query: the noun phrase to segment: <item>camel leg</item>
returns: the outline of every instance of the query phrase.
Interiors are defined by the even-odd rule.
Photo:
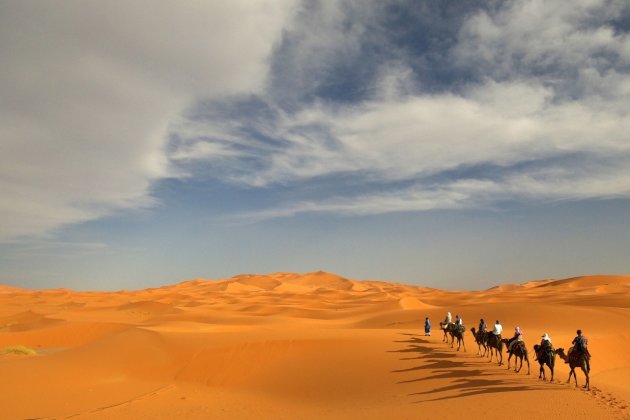
[[[574,368],[571,368],[569,375],[569,379],[568,379],[567,383],[570,383],[571,376],[573,375],[573,376],[575,380],[575,384],[576,388],[578,386],[576,374]]]
[[[582,387],[590,390],[590,387],[589,374],[586,369],[585,366],[582,366],[581,368],[585,375],[586,384]]]
[[[525,360],[527,363],[528,368],[527,375],[530,375],[530,363],[528,358],[526,354],[525,359]]]
[[[590,380],[589,375],[590,374],[586,373],[586,386],[587,390],[590,390]]]
[[[575,369],[573,369],[573,373],[575,381],[575,386],[578,387],[579,385],[577,379],[577,375],[575,371]]]

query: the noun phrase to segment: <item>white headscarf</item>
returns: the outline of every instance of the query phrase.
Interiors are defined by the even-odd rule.
[[[545,332],[543,336],[542,337],[543,340],[549,341],[549,343],[551,343],[551,339],[548,334],[548,333]]]

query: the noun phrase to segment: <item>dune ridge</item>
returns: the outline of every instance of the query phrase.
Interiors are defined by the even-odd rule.
[[[311,273],[246,274],[218,280],[194,279],[163,287],[140,290],[105,292],[78,292],[66,289],[32,290],[0,286],[0,349],[21,346],[34,351],[0,355],[3,378],[0,391],[7,401],[0,406],[0,419],[44,418],[214,418],[288,417],[311,418],[431,418],[437,411],[444,418],[459,418],[458,412],[444,412],[444,404],[452,399],[466,404],[468,417],[487,415],[486,406],[500,397],[503,409],[513,409],[536,418],[544,413],[563,418],[586,415],[598,418],[628,418],[630,395],[630,355],[614,350],[630,346],[630,336],[619,333],[618,320],[628,319],[630,304],[630,276],[588,276],[499,285],[483,291],[451,291],[380,281],[358,281],[322,271]],[[592,354],[591,391],[576,392],[575,387],[564,384],[569,369],[558,359],[555,384],[537,380],[538,365],[531,353],[531,375],[516,374],[479,357],[470,332],[465,333],[466,352],[453,349],[442,341],[437,325],[447,311],[461,315],[469,328],[483,317],[489,324],[500,318],[507,335],[517,325],[524,329],[528,349],[547,331],[557,347],[568,347],[577,327],[585,330]],[[426,338],[421,330],[426,316],[433,321],[433,336]]]

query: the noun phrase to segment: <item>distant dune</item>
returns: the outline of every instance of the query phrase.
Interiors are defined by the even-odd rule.
[[[221,280],[196,279],[164,287],[133,291],[101,292],[76,292],[64,289],[30,290],[0,285],[0,371],[1,419],[65,418],[94,419],[327,418],[383,418],[446,419],[477,418],[499,415],[509,418],[630,418],[630,337],[624,324],[630,317],[630,276],[591,276],[500,285],[484,291],[447,291],[380,281],[358,281],[323,272],[303,274],[283,273],[241,275]],[[566,383],[569,367],[557,358],[554,383],[540,381],[532,349],[545,331],[550,334],[556,347],[569,348],[578,327],[586,333],[593,356],[590,392]],[[479,355],[470,330],[482,317],[491,325],[499,319],[510,337],[515,326],[521,326],[530,354],[530,376],[526,365],[518,374]],[[438,324],[447,311],[461,315],[468,330],[464,335],[466,350],[443,343]],[[422,328],[426,316],[433,322],[433,335],[426,337]],[[578,370],[578,383],[584,385],[584,375]]]

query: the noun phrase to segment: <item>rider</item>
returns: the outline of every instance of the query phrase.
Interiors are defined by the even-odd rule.
[[[456,315],[456,317],[455,324],[457,329],[461,332],[463,332],[463,319],[458,315]]]
[[[497,344],[500,342],[501,338],[502,329],[503,329],[502,325],[501,325],[499,320],[496,320],[496,321],[493,328],[492,335],[496,337],[497,343]]]
[[[542,337],[541,344],[540,344],[542,348],[548,347],[552,347],[552,341],[549,335],[545,332]]]
[[[485,319],[480,319],[479,328],[479,332],[481,333],[485,333],[487,330],[487,326],[484,320]]]
[[[449,324],[452,323],[452,316],[450,312],[447,312],[447,314],[444,321],[445,324]]]
[[[486,341],[487,341],[487,336],[485,336],[485,340],[484,339],[484,334],[488,333],[487,332],[487,326],[484,320],[485,319],[480,319],[479,326],[479,327],[476,338],[479,340]]]
[[[574,345],[569,351],[569,356],[572,351],[578,352],[580,354],[584,354],[586,357],[587,371],[590,371],[590,360],[591,356],[588,350],[588,340],[582,333],[581,329],[576,330],[577,336],[573,339],[572,344]]]
[[[550,336],[546,332],[542,335],[542,339],[540,345],[540,353],[549,352],[553,354],[555,350],[554,350]],[[535,359],[535,360],[539,360],[539,356],[537,352]]]
[[[522,329],[518,326],[516,326],[515,329],[515,333],[513,337],[510,341],[508,347],[508,352],[512,353],[512,349],[516,342],[523,342],[523,338],[522,337],[523,333]]]

